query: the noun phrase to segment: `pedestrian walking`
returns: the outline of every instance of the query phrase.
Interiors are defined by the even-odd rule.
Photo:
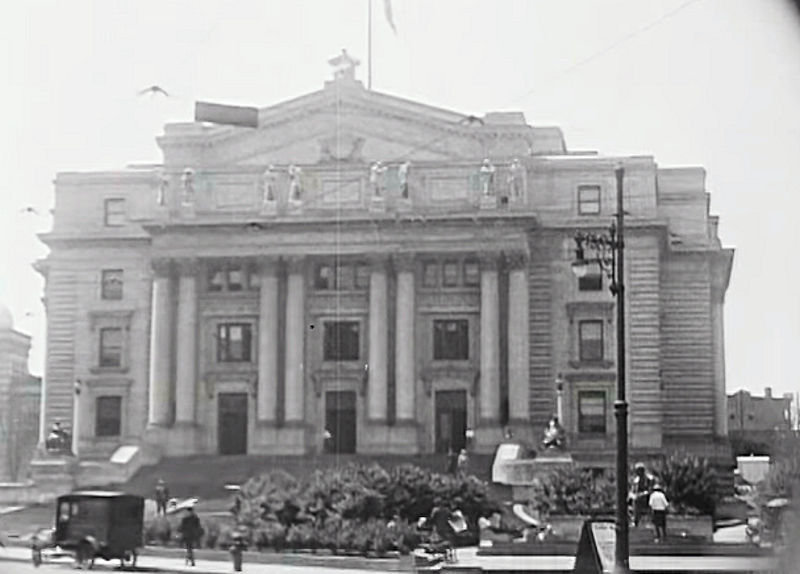
[[[167,506],[169,498],[169,490],[163,479],[159,478],[156,485],[155,490],[156,511],[156,515],[163,514],[161,515],[166,515]]]
[[[462,448],[459,453],[457,459],[457,468],[458,474],[463,475],[467,473],[468,458],[467,449]]]
[[[656,483],[653,487],[653,491],[650,495],[649,500],[649,506],[652,512],[652,519],[655,530],[655,542],[662,542],[666,540],[666,517],[669,503],[660,484]]]
[[[631,495],[633,507],[633,523],[635,527],[639,525],[641,518],[647,514],[648,510],[648,503],[654,480],[652,476],[648,473],[644,464],[639,462],[634,465],[635,473]]]
[[[457,471],[458,458],[458,454],[452,447],[448,445],[447,450],[447,473],[450,474],[455,475]]]
[[[186,508],[186,514],[182,519],[178,529],[186,551],[185,562],[188,565],[195,566],[194,549],[198,544],[203,534],[203,529],[199,518],[195,512],[193,505]]]

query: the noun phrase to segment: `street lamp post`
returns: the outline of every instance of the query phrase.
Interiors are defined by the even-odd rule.
[[[627,509],[628,483],[628,431],[627,427],[628,405],[626,398],[625,302],[624,273],[624,223],[623,190],[624,169],[619,167],[615,170],[616,180],[616,217],[607,234],[577,232],[575,236],[576,250],[576,258],[573,264],[573,270],[578,277],[584,276],[590,264],[598,265],[610,280],[609,289],[617,301],[617,398],[614,404],[616,423],[616,472],[617,478],[615,559],[617,572],[629,572],[629,521]],[[591,253],[590,258],[586,257],[587,250]]]

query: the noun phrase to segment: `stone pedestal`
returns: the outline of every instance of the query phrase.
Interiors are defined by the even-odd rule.
[[[297,425],[277,426],[273,424],[258,423],[255,428],[254,436],[248,447],[248,454],[261,455],[302,455],[308,452],[306,441],[306,430],[304,426]]]
[[[479,206],[481,210],[493,210],[497,209],[497,198],[492,195],[481,195]]]
[[[262,203],[260,212],[264,215],[276,215],[278,210],[276,201],[268,201]]]
[[[386,211],[386,202],[384,198],[380,196],[373,196],[370,200],[369,211],[381,213]]]
[[[393,425],[369,423],[364,433],[360,434],[357,445],[357,452],[360,454],[381,455],[385,454],[394,455],[418,454],[419,450],[417,436],[417,426],[415,422],[410,421],[406,422],[399,422]]]
[[[543,452],[533,459],[524,459],[509,461],[504,464],[508,483],[512,488],[512,496],[515,501],[528,501],[534,496],[536,483],[557,470],[573,467],[574,462],[570,452],[552,450]]]
[[[177,422],[174,426],[168,429],[166,433],[166,441],[162,444],[164,454],[171,456],[184,456],[198,452],[198,443],[199,429],[197,425],[189,422]]]
[[[503,429],[499,423],[482,423],[475,431],[473,442],[470,450],[475,453],[480,454],[493,454],[497,446],[503,442]]]

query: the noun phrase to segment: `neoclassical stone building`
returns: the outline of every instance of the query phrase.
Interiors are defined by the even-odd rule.
[[[631,445],[635,453],[656,452],[677,445],[705,450],[724,444],[726,416],[722,307],[732,264],[732,250],[721,247],[701,168],[662,169],[651,156],[615,157],[569,152],[559,128],[528,126],[522,113],[491,112],[478,119],[365,89],[347,66],[320,90],[258,111],[257,128],[195,122],[168,124],[159,139],[163,164],[108,172],[57,174],[53,230],[41,237],[52,251],[37,267],[46,278],[47,340],[45,419],[73,420],[73,402],[79,410],[79,448],[85,456],[105,457],[122,445],[149,445],[165,456],[193,453],[430,453],[464,445],[466,429],[474,430],[474,450],[491,453],[506,427],[534,442],[554,410],[556,379],[564,380],[564,422],[575,456],[605,464],[614,459],[615,303],[599,273],[578,280],[571,271],[575,230],[606,230],[614,215],[616,166],[625,167],[624,200],[628,214],[628,359]],[[74,402],[75,380],[83,390]]]

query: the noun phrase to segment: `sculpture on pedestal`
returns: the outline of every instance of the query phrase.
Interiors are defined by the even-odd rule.
[[[182,198],[182,202],[185,204],[190,204],[194,203],[195,188],[194,185],[194,170],[190,168],[186,168],[183,173],[181,179],[183,191]]]
[[[409,197],[408,174],[408,171],[410,167],[410,163],[408,161],[404,161],[398,168],[398,175],[400,190],[400,194],[401,198],[406,199]]]
[[[50,432],[46,438],[45,443],[47,452],[53,454],[71,454],[71,436],[68,430],[62,428],[60,421],[56,420],[53,424]]]
[[[269,204],[276,201],[276,197],[275,188],[277,176],[274,166],[270,165],[261,176],[261,186],[262,204]]]
[[[370,170],[370,175],[369,179],[373,197],[377,198],[383,196],[384,180],[386,169],[379,160],[371,165]]]
[[[479,172],[482,196],[488,196],[493,195],[493,191],[492,187],[494,174],[496,169],[489,159],[484,159]]]
[[[292,165],[288,168],[288,172],[290,180],[289,191],[290,189],[289,197],[292,202],[300,202],[302,198],[301,168],[294,165]]]
[[[545,428],[542,445],[546,450],[555,450],[562,451],[566,449],[566,434],[559,421],[558,416],[553,415]]]

